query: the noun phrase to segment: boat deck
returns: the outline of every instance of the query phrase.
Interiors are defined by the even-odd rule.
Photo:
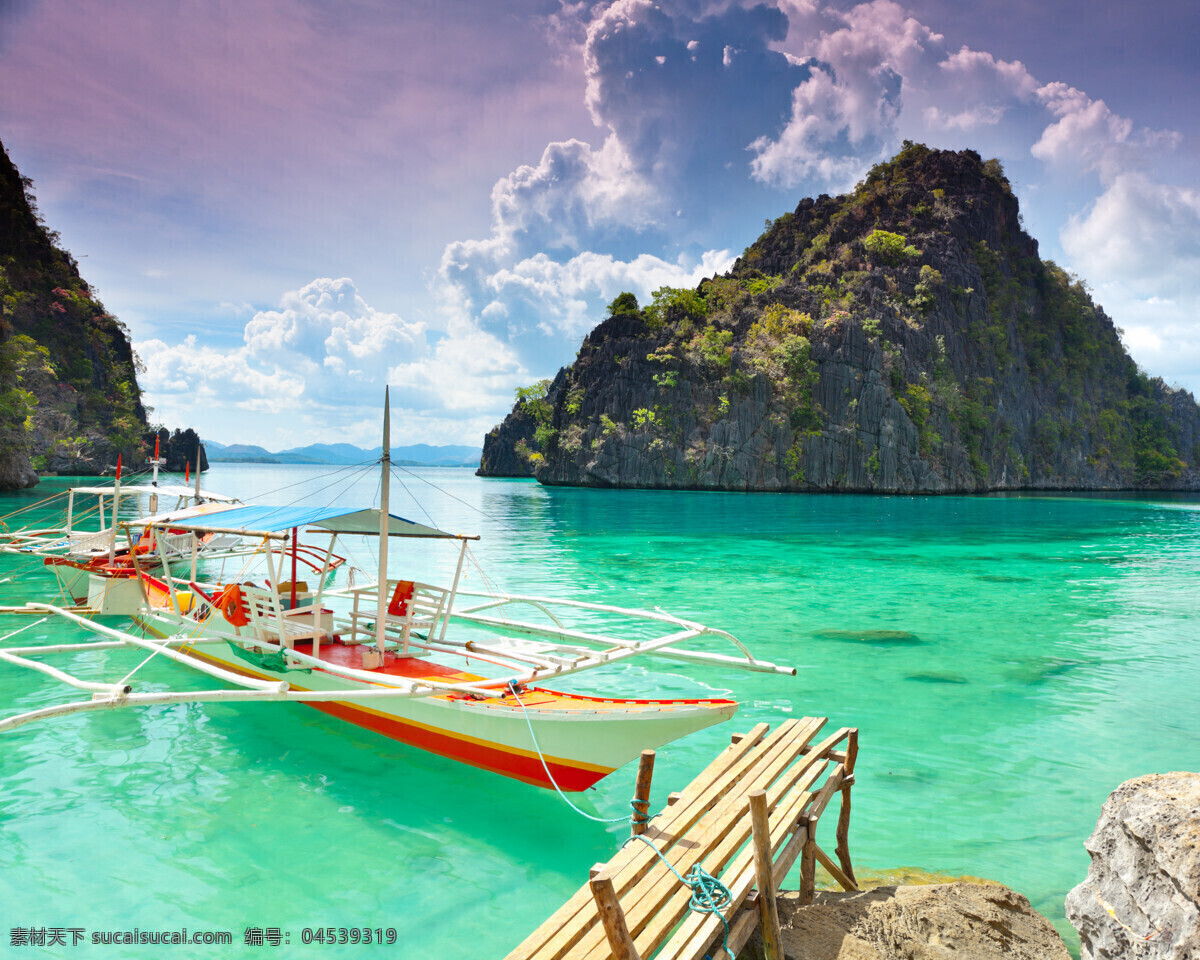
[[[553,691],[535,687],[522,690],[519,701],[509,693],[481,700],[482,704],[531,708],[588,711],[620,710],[627,712],[631,706],[643,706],[660,710],[676,706],[693,706],[697,704],[711,704],[717,707],[734,706],[735,700],[718,698],[672,699],[648,699],[599,697]],[[326,641],[319,644],[318,659],[331,665],[410,679],[434,679],[445,682],[460,682],[467,683],[484,679],[482,675],[462,671],[421,657],[397,655],[389,652],[382,666],[369,669],[362,666],[364,653],[374,648],[367,644],[346,644]],[[293,646],[297,652],[312,655],[312,641],[301,641]],[[471,694],[450,693],[448,698],[467,697]]]

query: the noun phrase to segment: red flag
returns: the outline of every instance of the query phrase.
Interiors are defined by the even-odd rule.
[[[156,434],[156,442],[154,455],[154,459],[157,460],[159,459],[159,453],[160,435]]]
[[[116,479],[119,480],[121,475],[122,462],[122,458],[119,452],[116,468]]]
[[[189,482],[190,474],[190,462],[185,462],[185,483]]]

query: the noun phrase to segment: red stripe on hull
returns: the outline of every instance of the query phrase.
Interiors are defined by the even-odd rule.
[[[461,738],[414,723],[342,702],[301,703],[344,721],[425,751],[531,784],[552,789],[553,785],[548,778],[541,758],[534,754],[529,756],[507,750],[497,744]],[[559,788],[567,792],[583,791],[612,772],[612,768],[576,767],[547,758],[545,762]],[[243,668],[192,650],[190,655],[244,676],[260,679],[272,679],[263,674]]]
[[[350,723],[373,731],[389,738],[429,752],[528,783],[548,788],[553,788],[540,758],[509,752],[495,745],[462,739],[393,717],[366,711],[344,703],[332,702],[304,704]],[[583,769],[546,759],[546,763],[555,781],[562,790],[572,792],[585,790],[607,775],[611,770]]]

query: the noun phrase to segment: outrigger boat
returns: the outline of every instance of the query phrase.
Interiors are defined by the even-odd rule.
[[[598,697],[549,689],[541,684],[640,656],[792,675],[796,670],[756,659],[732,634],[663,613],[573,600],[465,591],[461,581],[473,536],[453,534],[389,513],[389,419],[385,408],[380,508],[244,507],[171,523],[194,534],[233,534],[262,541],[266,581],[260,585],[245,579],[210,586],[165,570],[160,578],[138,570],[146,606],[135,618],[148,637],[111,629],[48,604],[29,604],[27,608],[60,615],[110,639],[45,647],[0,648],[0,660],[40,671],[93,694],[91,699],[48,707],[0,720],[0,732],[51,716],[145,704],[206,701],[297,702],[413,746],[522,781],[572,791],[584,790],[640,753],[734,716],[738,703],[728,698],[655,699]],[[240,688],[181,692],[134,692],[127,678],[108,684],[81,680],[32,657],[43,654],[136,647],[178,661]],[[391,538],[441,540],[458,547],[457,565],[450,587],[387,577],[388,545]],[[326,590],[325,572],[339,536],[379,536],[379,568],[374,582]],[[299,529],[330,536],[327,558],[315,592],[297,580],[294,552],[289,581],[272,545],[287,535],[295,545]],[[734,654],[717,653],[688,644],[708,636],[733,643]],[[626,625],[614,634],[597,625],[615,619]],[[532,611],[530,621],[508,616],[515,607]],[[568,625],[566,610],[582,616],[582,626]]]
[[[211,524],[214,515],[242,505],[236,498],[200,489],[199,462],[194,486],[158,483],[158,468],[167,461],[160,459],[156,447],[150,484],[121,484],[120,457],[113,485],[68,488],[65,526],[16,531],[0,536],[0,552],[40,557],[57,580],[60,595],[78,612],[112,616],[132,616],[144,606],[145,593],[135,576],[168,567],[173,562],[191,563],[194,575],[197,561],[220,561],[241,557],[256,550],[235,533],[194,532],[179,523],[204,517]],[[291,552],[299,562],[316,571],[324,555],[306,544],[291,544]],[[77,500],[95,498],[94,506],[80,511],[84,517],[97,514],[100,530],[80,529]],[[336,570],[347,558],[335,555],[329,559],[329,570]],[[175,500],[167,512],[159,512],[161,502]],[[121,514],[133,513],[137,519],[120,521]]]
[[[200,489],[199,464],[194,485],[159,484],[159,469],[167,460],[160,458],[157,439],[155,454],[148,462],[152,470],[149,483],[122,483],[120,456],[113,484],[70,488],[66,492],[66,514],[64,525],[11,531],[0,535],[0,552],[40,557],[59,583],[60,593],[72,603],[84,604],[97,594],[97,581],[103,594],[110,586],[107,580],[133,576],[132,553],[139,551],[145,555],[142,566],[153,569],[158,563],[156,545],[144,536],[128,546],[120,541],[120,515],[132,513],[144,523],[152,519],[169,520],[225,508],[240,502],[235,498]],[[191,534],[166,528],[160,537],[162,549],[176,557],[189,555],[195,549],[202,553],[225,549],[233,544],[210,536],[196,543]],[[97,611],[128,614],[133,610]],[[77,510],[78,501],[93,504]],[[97,529],[89,529],[93,516],[98,524]],[[173,501],[164,513],[162,506]]]

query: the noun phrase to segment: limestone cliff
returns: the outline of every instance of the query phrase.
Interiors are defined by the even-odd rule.
[[[704,281],[696,291],[661,289],[644,309],[627,293],[610,304],[610,315],[585,338],[577,360],[492,432],[481,473],[520,456],[543,484],[788,491],[952,492],[1003,489],[1200,489],[1200,411],[1191,395],[1144,375],[1124,351],[1114,325],[1078,279],[1038,255],[1037,243],[1022,230],[1017,201],[997,161],[984,162],[973,151],[945,152],[910,144],[893,161],[877,166],[851,195],[807,199],[770,225],[725,276]]]
[[[31,486],[37,480],[33,467],[55,473],[96,474],[111,466],[122,451],[127,463],[140,456],[148,429],[136,375],[137,362],[124,326],[107,311],[79,272],[76,260],[59,246],[57,233],[47,230],[36,210],[30,181],[21,176],[0,144],[0,488]]]
[[[197,469],[197,460],[200,473],[206,471],[209,465],[205,449],[196,431],[190,428],[182,430],[176,429],[173,433],[161,426],[157,431],[157,436],[161,457],[167,461],[163,469],[170,472],[185,473],[188,468],[194,473]],[[147,442],[147,447],[152,453],[155,437],[152,433]]]

